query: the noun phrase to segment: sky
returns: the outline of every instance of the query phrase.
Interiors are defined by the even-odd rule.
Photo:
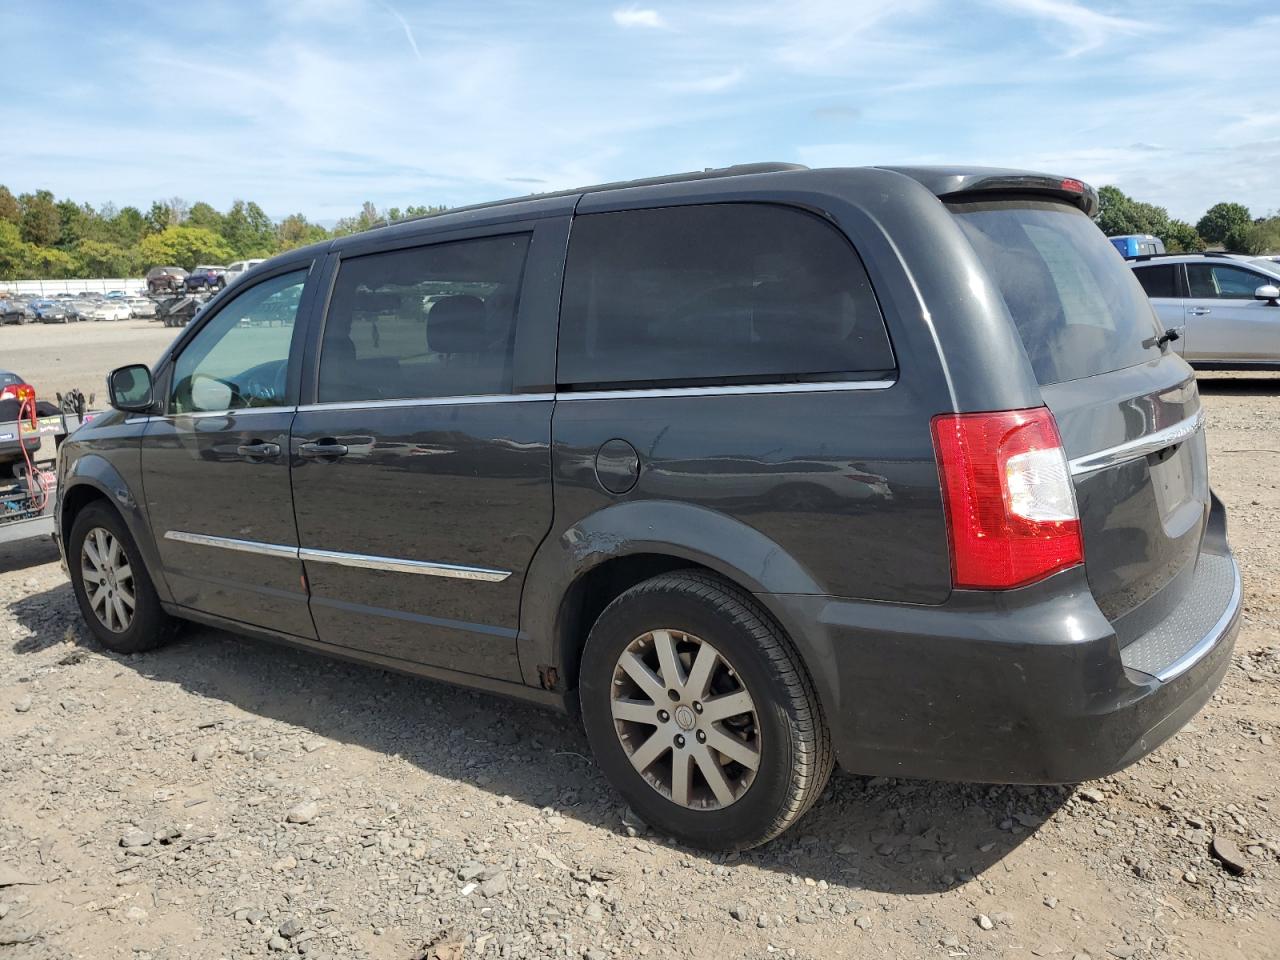
[[[44,188],[79,201],[145,207],[173,195],[225,209],[235,197],[256,201],[275,218],[299,211],[322,223],[357,212],[363,200],[386,206],[467,203],[615,180],[769,159],[823,166],[965,163],[1031,168],[1116,186],[1192,222],[1214,201],[1243,201],[1256,216],[1280,209],[1280,84],[1276,83],[1280,9],[1271,0],[1130,0],[1122,4],[1076,0],[719,0],[625,3],[576,0],[203,0],[199,3],[0,0],[0,181],[16,193]]]

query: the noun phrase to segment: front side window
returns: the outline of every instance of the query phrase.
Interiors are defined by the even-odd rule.
[[[510,393],[518,297],[529,241],[528,233],[445,243],[353,257],[342,262],[335,284],[322,338],[317,400],[323,403],[486,395]]]
[[[1174,298],[1178,296],[1176,274],[1177,266],[1170,264],[1135,268],[1134,272],[1148,296],[1154,298]]]
[[[583,215],[573,221],[562,301],[557,379],[561,385],[578,388],[863,379],[894,370],[895,364],[888,336],[864,267],[845,236],[814,214],[779,205],[726,203]]]
[[[175,364],[169,408],[171,413],[206,412],[286,405],[288,360],[298,306],[307,276],[306,269],[265,280],[232,298],[186,345]]]
[[[1219,264],[1196,263],[1187,265],[1189,285],[1192,297],[1215,299],[1239,299],[1252,300],[1258,287],[1270,282],[1267,278],[1243,268]]]

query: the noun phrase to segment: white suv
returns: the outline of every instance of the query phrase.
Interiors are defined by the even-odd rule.
[[[256,265],[264,262],[264,259],[249,259],[231,263],[227,268],[224,274],[226,283],[230,284]]]
[[[1280,369],[1280,264],[1228,254],[1187,254],[1138,257],[1128,262],[1148,295],[1164,328],[1180,334],[1173,346],[1192,366],[1201,369]]]

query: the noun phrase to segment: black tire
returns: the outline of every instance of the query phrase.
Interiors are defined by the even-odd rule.
[[[586,733],[600,768],[634,811],[654,828],[694,847],[715,851],[745,849],[770,841],[800,819],[822,793],[834,765],[830,736],[809,675],[789,639],[750,594],[717,577],[697,571],[675,571],[638,584],[614,599],[594,624],[585,647],[580,672],[580,701]],[[753,701],[758,729],[759,765],[746,788],[734,801],[713,810],[677,804],[640,774],[624,749],[612,712],[611,693],[620,657],[636,639],[653,630],[675,631],[710,642]]]
[[[154,649],[169,641],[176,634],[179,622],[164,611],[135,541],[119,514],[104,502],[94,502],[85,507],[75,519],[66,545],[67,561],[74,592],[83,617],[88,627],[103,646],[117,653],[130,654]],[[133,615],[125,630],[114,630],[104,623],[91,605],[84,578],[83,554],[87,537],[99,527],[114,537],[127,559],[132,576],[134,604]]]

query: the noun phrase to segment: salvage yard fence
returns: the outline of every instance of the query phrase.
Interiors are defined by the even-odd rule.
[[[146,282],[144,278],[89,278],[85,279],[67,279],[47,280],[35,279],[8,281],[0,281],[0,293],[20,295],[52,296],[61,293],[72,293],[91,292],[104,293],[115,290],[123,290],[130,293],[143,293],[146,289]]]

